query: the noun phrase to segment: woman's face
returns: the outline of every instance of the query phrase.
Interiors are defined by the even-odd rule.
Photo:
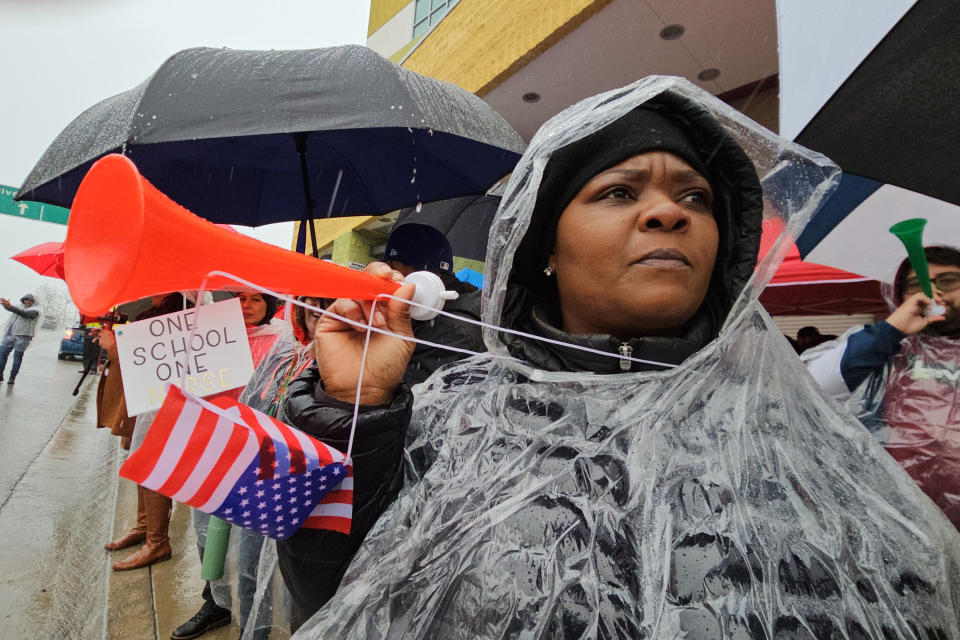
[[[315,334],[315,330],[317,322],[321,315],[320,313],[306,308],[299,309],[303,314],[303,322],[307,335],[312,338]],[[314,307],[325,308],[324,300],[319,298],[309,297],[305,297],[302,301],[306,304]]]
[[[594,176],[569,203],[558,221],[556,244],[548,262],[557,278],[564,331],[581,334],[609,334],[621,339],[674,334],[696,313],[707,293],[718,249],[718,229],[713,214],[713,194],[708,181],[680,158],[666,151],[642,153]]]
[[[240,302],[245,324],[250,325],[256,325],[262,321],[266,314],[267,304],[262,295],[255,293],[242,293],[238,295]]]

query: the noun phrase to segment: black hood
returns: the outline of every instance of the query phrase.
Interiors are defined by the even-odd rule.
[[[763,194],[754,164],[734,137],[705,106],[677,91],[668,89],[642,104],[641,109],[654,111],[686,134],[714,191],[714,215],[718,223],[719,245],[713,276],[703,305],[676,338],[639,338],[623,343],[609,336],[571,336],[560,332],[555,279],[544,275],[544,244],[552,242],[556,220],[555,207],[541,207],[542,188],[553,176],[554,155],[561,161],[568,161],[568,148],[586,145],[631,116],[631,111],[593,133],[554,150],[546,164],[545,177],[537,189],[537,198],[529,216],[529,225],[514,255],[501,317],[502,326],[606,351],[616,351],[624,345],[629,347],[634,357],[677,365],[715,338],[755,268],[762,229]],[[583,370],[611,373],[621,370],[617,360],[511,336],[501,335],[511,354],[546,369]],[[637,154],[637,145],[617,144],[617,149],[604,157],[605,169]],[[572,194],[567,194],[557,206],[565,206]],[[657,368],[635,364],[634,370]]]

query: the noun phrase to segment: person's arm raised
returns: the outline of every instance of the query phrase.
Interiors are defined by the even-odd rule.
[[[326,393],[339,400],[352,403],[356,400],[357,384],[366,333],[366,326],[354,326],[325,314],[317,323],[314,341],[314,349],[317,366]],[[359,403],[365,405],[377,405],[389,402],[401,380],[414,347],[414,343],[398,337],[372,332],[363,372]],[[370,301],[338,299],[327,310],[352,321],[366,325],[372,310],[373,314],[372,326],[403,336],[413,337],[408,306],[403,300],[411,300],[415,285],[403,285],[394,295],[402,300],[381,300],[375,305]],[[367,266],[365,271],[375,276],[398,282],[403,276],[383,263],[375,262]]]
[[[945,320],[945,315],[924,315],[932,300],[922,293],[917,293],[907,298],[886,320],[886,322],[906,335],[910,335],[922,331],[931,323],[939,322]],[[938,296],[933,299],[941,306],[944,302]]]

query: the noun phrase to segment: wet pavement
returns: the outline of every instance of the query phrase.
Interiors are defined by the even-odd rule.
[[[171,630],[194,614],[202,603],[195,535],[189,525],[189,508],[175,504],[171,528],[173,559],[145,569],[113,573],[109,564],[133,550],[106,552],[102,545],[116,533],[127,531],[135,519],[136,493],[133,483],[119,479],[116,472],[125,454],[119,448],[119,439],[95,427],[96,376],[88,376],[77,398],[70,395],[80,377],[78,362],[58,361],[57,353],[61,332],[41,330],[26,353],[16,385],[0,384],[0,539],[4,543],[0,548],[0,639],[84,639],[115,638],[152,640],[169,638]],[[230,626],[202,636],[210,640],[238,638],[240,629]]]

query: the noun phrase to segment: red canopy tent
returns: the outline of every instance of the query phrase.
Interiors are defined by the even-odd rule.
[[[784,261],[760,297],[760,301],[771,315],[812,315],[869,314],[887,313],[889,309],[881,294],[879,282],[856,274],[817,264],[802,261],[796,245],[792,243]],[[783,229],[783,223],[778,219],[764,220],[760,251],[760,259],[766,255]]]

